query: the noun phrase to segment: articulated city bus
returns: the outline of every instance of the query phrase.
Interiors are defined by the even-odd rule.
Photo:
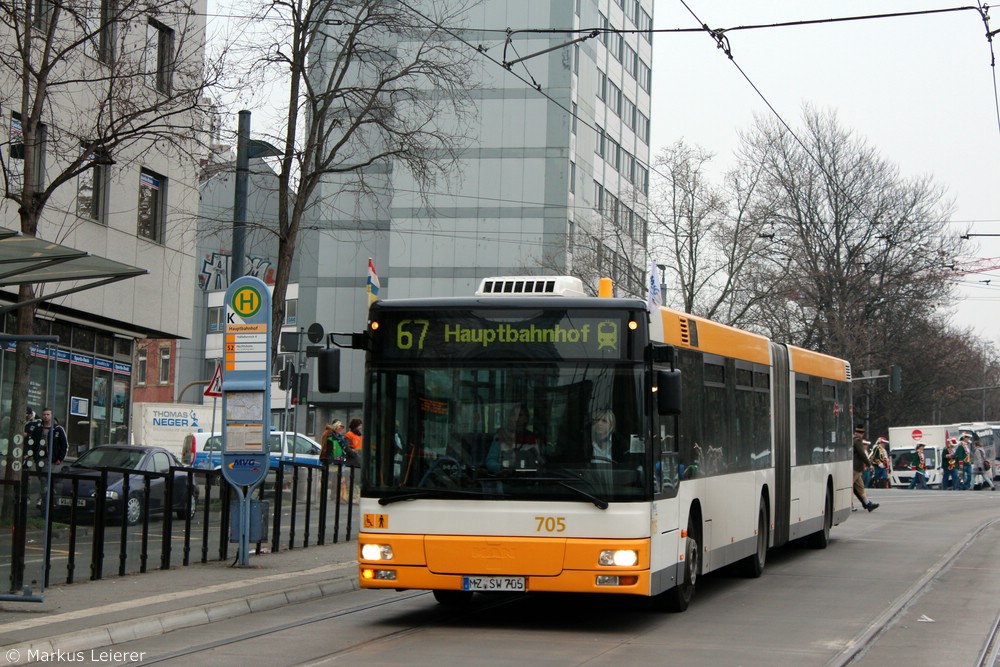
[[[832,527],[849,516],[852,479],[850,365],[843,360],[772,342],[763,337],[662,307],[651,313],[640,299],[584,297],[580,281],[564,277],[514,278],[484,279],[475,297],[382,300],[372,305],[364,345],[367,350],[359,567],[362,588],[431,590],[441,604],[464,604],[476,592],[500,591],[602,593],[648,596],[665,609],[686,609],[699,576],[735,562],[750,576],[760,576],[769,550],[799,537],[825,548]]]

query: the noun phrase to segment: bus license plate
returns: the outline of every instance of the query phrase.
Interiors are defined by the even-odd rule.
[[[525,577],[483,576],[465,576],[463,579],[463,590],[470,591],[513,592],[525,592]]]

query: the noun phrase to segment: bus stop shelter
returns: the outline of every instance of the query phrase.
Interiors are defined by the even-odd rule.
[[[146,274],[147,270],[0,227],[0,294],[8,303],[0,306],[0,316],[26,305],[34,305],[46,301]],[[27,523],[27,476],[21,468],[21,456],[15,456],[14,443],[5,443],[0,460],[3,469],[0,481],[4,502],[13,498],[16,506],[13,512],[7,511],[7,516],[14,515],[11,530],[0,530],[0,571],[7,570],[10,583],[9,594],[0,594],[1,601],[43,602],[48,546],[48,507],[44,507],[45,527],[32,530]],[[19,303],[17,294],[9,289],[25,284],[60,283],[56,290]],[[53,336],[18,336],[0,333],[0,344],[19,341],[54,344]],[[29,561],[26,557],[27,544],[34,545],[33,558]],[[33,582],[37,587],[25,586],[23,582]],[[42,545],[41,554],[37,553],[38,544]],[[2,433],[0,438],[7,438],[8,434]],[[17,418],[11,414],[11,422]]]

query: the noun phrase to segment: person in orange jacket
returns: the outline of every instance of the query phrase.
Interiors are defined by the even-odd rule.
[[[362,420],[359,418],[354,418],[349,421],[348,430],[345,435],[348,443],[351,448],[355,450],[360,450],[362,445],[362,435],[361,431],[362,427]]]

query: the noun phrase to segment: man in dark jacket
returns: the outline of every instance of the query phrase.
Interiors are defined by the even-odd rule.
[[[864,437],[865,430],[864,426],[859,424],[855,429],[853,440],[853,469],[854,473],[853,477],[854,481],[853,487],[854,493],[865,509],[870,512],[878,508],[879,505],[867,499],[863,479],[863,473],[869,464],[868,452],[866,451]]]
[[[51,407],[45,407],[42,413],[42,417],[33,419],[25,425],[25,444],[24,455],[26,471],[35,471],[42,475],[37,478],[39,492],[38,505],[41,509],[48,501],[48,481],[49,461],[54,466],[61,465],[68,452],[68,440],[67,435],[63,427],[53,420],[53,415]]]
[[[61,465],[68,452],[68,439],[65,431],[61,425],[54,423],[52,410],[49,406],[43,410],[41,419],[34,419],[25,426],[26,441],[25,454],[31,457],[38,470],[44,470],[49,458],[49,445],[51,441],[51,460],[53,465]]]

